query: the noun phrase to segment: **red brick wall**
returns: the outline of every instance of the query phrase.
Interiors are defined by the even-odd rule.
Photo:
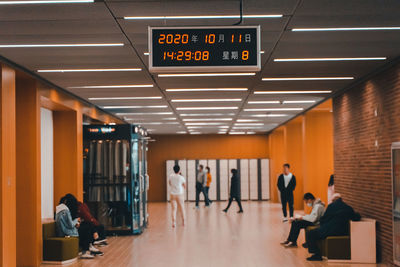
[[[377,219],[377,232],[378,259],[386,263],[392,263],[392,217],[391,166],[391,143],[400,141],[400,63],[372,78],[368,81],[349,90],[333,99],[334,123],[334,166],[336,177],[335,183],[336,191],[342,194],[344,200],[364,216]]]

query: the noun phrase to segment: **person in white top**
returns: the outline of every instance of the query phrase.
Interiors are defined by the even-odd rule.
[[[184,194],[186,186],[186,182],[184,177],[180,174],[180,169],[179,165],[176,165],[173,167],[174,173],[169,176],[169,180],[168,181],[170,188],[170,200],[172,208],[172,227],[176,227],[176,219],[177,209],[178,207],[182,220],[182,224],[184,227],[185,223],[185,219],[184,198]]]

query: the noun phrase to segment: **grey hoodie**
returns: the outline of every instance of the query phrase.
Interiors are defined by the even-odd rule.
[[[323,215],[325,211],[325,205],[320,199],[316,199],[313,204],[311,213],[304,216],[303,215],[303,220],[308,221],[315,224],[319,224],[320,219]]]

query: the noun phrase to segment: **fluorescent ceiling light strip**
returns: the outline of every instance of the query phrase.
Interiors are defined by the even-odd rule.
[[[172,99],[171,102],[239,102],[243,100],[239,98],[234,98],[236,99]]]
[[[294,31],[303,31],[301,32],[308,31],[365,31],[374,30],[372,31],[379,30],[400,30],[400,27],[329,27],[327,28],[295,28],[291,30]]]
[[[145,125],[157,125],[170,124],[168,125],[175,124],[179,124],[179,122],[140,122],[140,124]]]
[[[92,3],[95,1],[93,0],[47,0],[49,1],[43,0],[34,0],[30,1],[2,1],[1,0],[0,5],[5,5],[24,4],[49,4],[68,3]]]
[[[201,132],[190,132],[190,134],[201,134]]]
[[[147,100],[162,99],[162,97],[160,96],[155,96],[151,97],[95,97],[87,98],[92,101],[110,100]]]
[[[237,122],[258,122],[261,120],[251,119],[237,119]]]
[[[116,113],[117,116],[126,116],[133,115],[131,116],[140,115],[173,115],[173,112],[150,112],[148,113]]]
[[[211,126],[222,125],[226,125],[226,123],[216,123],[213,122],[209,123],[185,123],[186,126]]]
[[[233,116],[236,114],[234,113],[203,113],[199,114],[178,114],[182,117],[190,117],[207,116]]]
[[[74,89],[94,89],[111,88],[144,88],[153,87],[153,84],[145,84],[141,85],[105,85],[87,86],[79,86],[69,87],[67,88]]]
[[[103,109],[131,109],[148,108],[168,108],[168,106],[166,105],[162,105],[158,106],[103,106]]]
[[[246,134],[256,134],[256,132],[246,132]]]
[[[271,78],[262,78],[262,81],[299,81],[320,80],[351,80],[355,78],[353,77],[280,77],[273,77]]]
[[[245,126],[241,127],[235,127],[235,126],[231,128],[234,130],[243,130],[243,129],[247,130],[252,129],[250,130],[257,129],[262,129],[265,127],[255,126],[251,126],[243,127]]]
[[[124,46],[124,44],[122,43],[80,43],[75,44],[0,44],[0,48],[38,48],[42,47],[46,48],[53,47],[107,47],[120,46]]]
[[[158,77],[206,77],[225,76],[253,76],[257,73],[254,72],[250,72],[252,73],[185,73],[167,74],[158,74]]]
[[[197,119],[183,119],[183,121],[231,121],[234,119],[230,118],[199,118],[201,119],[195,118]]]
[[[356,61],[375,60],[385,60],[388,58],[384,57],[341,57],[343,58],[337,57],[339,58],[278,58],[273,60],[276,62],[298,62],[317,61]]]
[[[262,118],[267,117],[285,117],[290,115],[287,114],[254,114],[250,115],[246,115],[246,116],[253,117],[258,117]]]
[[[239,108],[237,107],[178,107],[175,109],[180,110],[235,110]]]
[[[187,134],[187,132],[185,131],[178,131],[175,133],[180,134]]]
[[[166,89],[166,91],[171,92],[193,92],[210,91],[246,91],[249,89],[247,88],[191,88],[186,89],[182,88],[184,89]]]
[[[120,72],[128,71],[126,72],[135,71],[140,71],[143,69],[139,68],[116,68],[112,69],[49,69],[37,70],[37,72],[42,73],[56,73],[75,72],[118,72],[122,71]]]
[[[286,100],[282,102],[284,103],[282,104],[299,104],[314,103],[317,101],[315,100]]]
[[[239,19],[241,15],[185,15],[181,16],[127,16],[123,18],[126,20],[158,20],[179,19]],[[280,18],[284,16],[281,14],[262,14],[258,15],[257,14],[253,15],[244,15],[241,17],[246,18]]]
[[[241,134],[245,134],[245,132],[230,132],[228,133],[232,135],[236,134],[241,135]]]
[[[282,102],[278,101],[249,101],[248,104],[279,104]]]
[[[244,109],[244,111],[301,111],[305,109],[302,108],[251,108],[247,109]]]
[[[234,127],[235,126],[264,126],[264,123],[235,123]]]
[[[333,91],[329,90],[309,90],[307,91],[255,91],[254,94],[321,94],[330,93]]]

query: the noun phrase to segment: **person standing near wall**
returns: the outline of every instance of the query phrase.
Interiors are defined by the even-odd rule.
[[[199,165],[199,167],[196,182],[196,209],[199,209],[199,203],[200,193],[203,193],[206,207],[210,206],[209,205],[209,202],[207,194],[205,190],[206,180],[207,175],[205,171],[204,172],[204,167],[203,165]]]
[[[277,185],[278,189],[280,192],[282,207],[283,213],[284,219],[283,217],[283,222],[284,222],[288,221],[287,214],[287,203],[289,206],[289,210],[291,219],[293,219],[294,207],[293,209],[294,199],[293,191],[295,190],[296,184],[296,179],[294,175],[290,172],[290,166],[287,162],[283,166],[283,173],[279,176]]]
[[[212,177],[210,171],[210,167],[207,166],[206,169],[207,173],[207,177],[206,188],[205,187],[207,197],[210,204],[212,203],[212,202],[209,197],[209,191],[212,180]]]
[[[240,211],[239,209],[238,213],[243,213],[243,211],[241,203],[240,181],[237,170],[236,169],[232,169],[231,171],[232,175],[231,179],[230,196],[228,205],[223,211],[223,212],[227,212],[233,200],[234,198],[238,204]]]
[[[170,200],[172,208],[172,227],[175,228],[176,224],[176,218],[177,210],[178,208],[182,219],[182,224],[184,227],[185,223],[185,219],[184,198],[184,194],[186,186],[186,182],[184,177],[180,174],[180,169],[179,165],[176,165],[173,167],[174,173],[169,176],[169,181],[168,181],[170,188]]]
[[[328,205],[332,203],[333,196],[335,193],[334,180],[334,176],[333,173],[330,177],[330,179],[328,185],[328,194],[327,192],[328,198]]]

